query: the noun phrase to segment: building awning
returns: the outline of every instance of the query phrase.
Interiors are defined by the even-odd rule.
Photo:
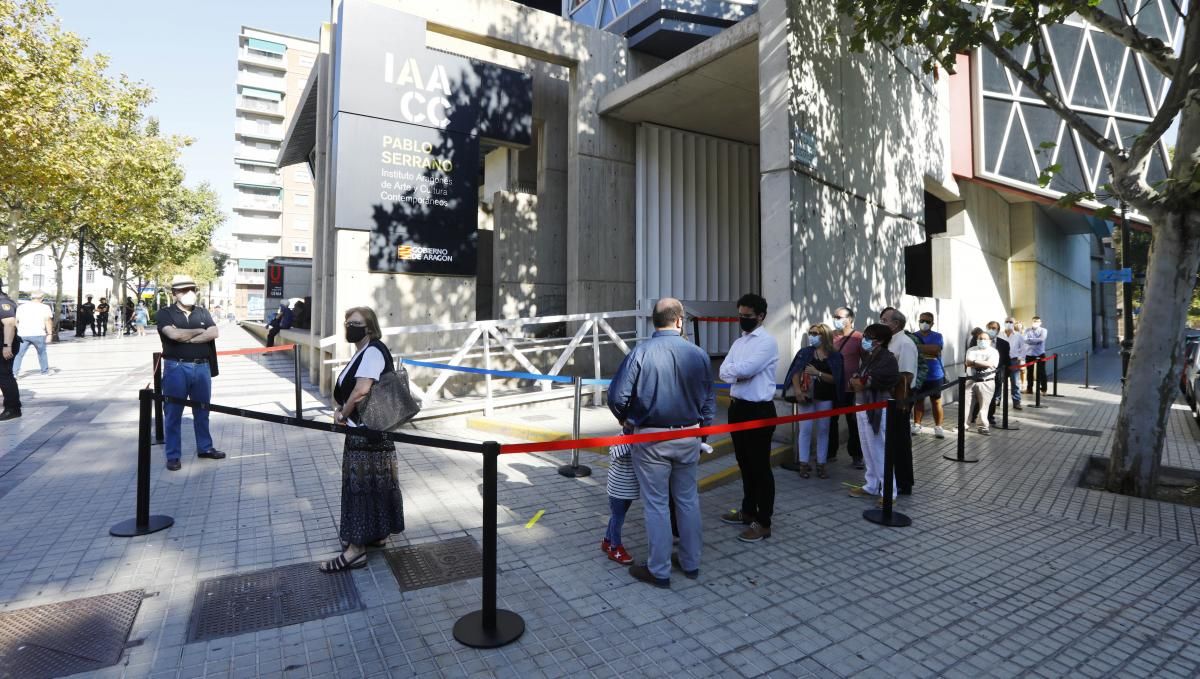
[[[281,101],[283,97],[282,93],[253,87],[241,86],[239,89],[239,93],[244,96],[270,101]]]
[[[266,260],[263,259],[242,258],[238,260],[238,265],[240,269],[266,270]]]
[[[274,42],[256,38],[249,38],[247,46],[252,49],[269,53],[282,55],[286,53],[286,45]]]
[[[279,192],[283,189],[279,186],[264,184],[259,184],[250,182],[235,180],[234,183],[235,186],[249,188]]]
[[[316,140],[318,85],[318,77],[325,55],[320,55],[312,69],[289,127],[282,143],[277,161],[277,167],[284,167],[307,161],[310,153],[315,146]]]

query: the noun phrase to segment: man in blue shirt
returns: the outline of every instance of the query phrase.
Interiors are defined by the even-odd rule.
[[[288,329],[292,328],[294,316],[292,311],[287,305],[286,300],[281,302],[279,309],[268,325],[269,329],[266,342],[266,347],[273,347],[275,338],[281,329]]]
[[[652,318],[656,330],[651,338],[640,343],[628,354],[613,378],[609,391],[609,407],[626,432],[645,433],[710,425],[715,414],[715,398],[712,385],[710,362],[706,352],[683,338],[684,312],[682,304],[674,298],[662,298],[655,305]],[[631,577],[662,588],[670,588],[672,538],[669,511],[670,499],[673,495],[680,538],[678,564],[688,578],[698,578],[702,542],[697,477],[701,438],[695,437],[639,444],[634,447],[632,459],[643,497],[649,557],[645,565],[632,566]]]
[[[917,347],[920,357],[927,362],[928,370],[925,383],[917,388],[912,434],[921,434],[925,399],[929,399],[932,405],[934,425],[934,434],[936,438],[944,438],[944,412],[941,400],[941,396],[945,375],[941,357],[944,346],[944,339],[941,334],[932,330],[934,315],[928,311],[919,315],[919,331],[915,334],[921,341]]]

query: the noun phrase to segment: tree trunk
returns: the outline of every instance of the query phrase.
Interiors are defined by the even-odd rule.
[[[1143,304],[1136,327],[1135,342],[1124,387],[1108,469],[1106,488],[1113,492],[1149,498],[1154,496],[1170,410],[1178,394],[1181,339],[1200,261],[1200,239],[1190,232],[1187,213],[1173,212],[1166,215],[1163,224],[1156,226],[1149,256]]]
[[[20,282],[20,268],[21,254],[16,237],[10,235],[7,246],[7,259],[6,266],[5,285],[4,289],[14,300],[18,298]],[[15,231],[15,223],[13,227]]]
[[[58,342],[59,336],[61,317],[61,305],[64,287],[63,273],[65,257],[69,248],[69,242],[64,242],[60,249],[56,247],[52,246],[51,251],[56,263],[56,285],[55,302],[53,316],[53,322],[54,332],[51,340]]]

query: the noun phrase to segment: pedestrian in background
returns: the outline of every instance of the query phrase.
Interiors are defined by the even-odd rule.
[[[20,339],[17,333],[16,303],[0,288],[0,329],[2,329],[3,345],[0,351],[0,392],[3,396],[4,408],[0,415],[0,421],[19,418],[23,415],[18,386],[13,371],[14,359],[19,349]]]
[[[41,375],[48,374],[49,368],[47,350],[47,338],[53,336],[53,311],[44,302],[44,293],[39,290],[32,292],[30,301],[19,304],[16,311],[17,332],[21,340],[21,345],[13,363],[13,374],[19,375],[23,357],[31,347],[37,351]]]
[[[831,328],[824,324],[815,324],[808,329],[807,345],[799,351],[793,359],[784,382],[785,398],[798,404],[797,411],[802,414],[831,410],[834,404],[843,401],[844,367],[843,356],[834,350]],[[797,464],[791,466],[782,465],[798,472],[802,478],[810,478],[812,470],[809,462],[811,458],[811,447],[815,432],[817,452],[816,475],[821,479],[829,479],[826,469],[829,446],[829,429],[831,418],[827,417],[814,420],[804,420],[799,423]]]
[[[164,396],[204,403],[211,400],[211,379],[216,372],[215,341],[220,333],[207,310],[197,305],[197,286],[190,276],[178,275],[173,278],[171,287],[174,303],[159,310],[156,316],[156,323],[162,344],[163,375],[162,388]],[[166,466],[169,471],[181,470],[182,405],[168,400],[163,407],[164,417]],[[207,409],[193,407],[192,412],[197,458],[223,459],[226,455],[214,447],[209,428],[209,413]]]
[[[96,306],[92,301],[93,295],[86,295],[86,303],[79,305],[77,310],[76,327],[76,337],[84,337],[86,328],[90,327],[92,331],[92,337],[96,336],[96,327],[94,318],[94,314]]]
[[[678,299],[664,298],[656,302],[652,315],[655,331],[651,338],[637,344],[625,358],[612,379],[609,394],[609,409],[626,432],[643,433],[688,429],[711,424],[715,411],[710,359],[704,350],[683,338],[684,310]],[[645,564],[632,566],[629,573],[635,579],[662,588],[670,588],[672,538],[668,506],[673,495],[679,532],[678,566],[690,580],[699,577],[702,540],[697,475],[702,436],[638,444],[632,451],[633,466],[643,498],[648,557]]]
[[[1048,333],[1047,329],[1043,327],[1041,317],[1033,316],[1031,320],[1031,326],[1024,334],[1027,361],[1038,361],[1034,366],[1030,366],[1027,370],[1026,380],[1027,393],[1032,394],[1035,387],[1034,382],[1036,373],[1036,386],[1044,395],[1047,391],[1047,380],[1045,363],[1040,360],[1045,358]]]
[[[293,324],[293,312],[287,305],[286,301],[282,301],[276,313],[268,325],[269,328],[266,340],[266,347],[273,347],[275,338],[282,329],[290,329]]]
[[[889,326],[881,324],[868,325],[863,332],[862,348],[864,353],[859,369],[849,382],[857,406],[874,403],[892,398],[893,392],[902,378],[896,357],[887,347],[893,337]],[[874,409],[856,413],[866,469],[863,486],[852,488],[848,493],[854,497],[878,496],[882,501],[883,477],[887,420],[884,410]],[[892,486],[893,497],[898,490],[894,482]]]
[[[101,297],[95,310],[96,316],[96,328],[98,328],[99,336],[106,336],[109,322],[109,317],[111,310],[106,298]]]
[[[914,414],[912,430],[913,435],[922,433],[922,423],[926,398],[930,401],[934,426],[934,436],[940,439],[944,438],[944,411],[941,398],[945,380],[945,372],[941,357],[944,347],[944,336],[933,330],[934,316],[931,312],[922,312],[919,317],[919,329],[916,334],[922,343],[917,347],[921,360],[927,361],[928,371],[924,383],[917,391],[913,410]]]
[[[731,385],[728,421],[734,423],[777,417],[774,400],[776,388],[775,376],[778,359],[778,348],[774,338],[763,327],[767,310],[767,301],[757,294],[747,293],[738,300],[737,308],[742,335],[731,346],[719,370],[720,380]],[[770,537],[775,493],[775,486],[770,457],[774,425],[730,433],[744,489],[741,508],[722,515],[721,520],[726,524],[747,526],[737,539],[746,542],[755,542]]]
[[[844,381],[841,388],[842,400],[835,405],[840,408],[853,404],[854,394],[849,388],[848,382],[851,376],[858,371],[862,351],[861,346],[862,334],[854,329],[854,314],[853,309],[843,306],[833,312],[834,348],[842,357]],[[848,432],[847,451],[855,469],[865,469],[856,415],[851,413],[844,416],[844,421]],[[840,443],[838,420],[834,417],[830,420],[829,461],[835,460]]]
[[[148,324],[148,312],[144,303],[139,302],[132,317],[134,326],[138,336],[144,336],[146,327]]]

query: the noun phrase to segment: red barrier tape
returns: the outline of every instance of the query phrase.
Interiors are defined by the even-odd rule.
[[[1014,372],[1021,369],[1041,363],[1049,362],[1058,356],[1058,353],[1053,355],[1015,366],[1010,366],[1009,370]]]
[[[288,344],[271,347],[251,348],[247,349],[231,350],[217,352],[217,356],[258,354],[272,352],[292,350],[295,346],[294,344]]]
[[[501,454],[547,452],[607,446],[618,444],[642,443],[687,438],[754,429],[807,420],[820,419],[859,412],[886,408],[887,401],[873,403],[796,415],[786,416],[689,429],[675,429],[659,432],[519,444],[505,444],[501,446]]]
[[[695,320],[709,322],[734,323],[741,321],[738,317],[691,317]]]

